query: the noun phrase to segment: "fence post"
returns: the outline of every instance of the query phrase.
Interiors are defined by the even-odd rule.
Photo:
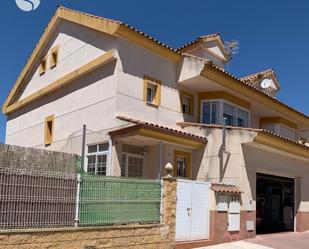
[[[74,222],[76,228],[77,226],[78,228],[79,222],[79,212],[80,196],[80,192],[81,178],[81,174],[77,174],[77,183],[76,196],[76,200],[75,217],[75,221],[74,219],[75,223]]]
[[[85,148],[86,132],[86,125],[83,125],[82,138],[82,144],[81,159],[81,169],[84,170],[85,154]]]

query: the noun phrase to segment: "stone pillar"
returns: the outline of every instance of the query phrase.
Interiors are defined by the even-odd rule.
[[[175,241],[176,219],[176,196],[177,182],[176,178],[172,177],[167,168],[166,166],[167,175],[163,179],[163,199],[162,197],[163,204],[162,209],[163,219],[163,223],[167,225],[168,226],[168,230],[167,235],[169,240],[171,240]]]

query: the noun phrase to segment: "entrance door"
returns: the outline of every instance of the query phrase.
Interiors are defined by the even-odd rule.
[[[287,231],[293,231],[294,227],[294,179],[280,177],[269,175],[261,174],[257,174],[257,185],[256,192],[257,190],[256,203],[256,225],[257,233],[269,233]]]
[[[210,187],[209,183],[185,180],[178,180],[177,185],[177,198],[176,221],[176,241],[184,241],[195,240],[208,239],[209,235],[209,187]]]

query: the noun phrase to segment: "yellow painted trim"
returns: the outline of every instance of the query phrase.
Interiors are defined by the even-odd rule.
[[[59,61],[59,51],[60,45],[59,45],[55,46],[55,47],[51,49],[50,58],[50,69],[51,69],[57,66],[57,65]],[[56,55],[56,59],[55,60],[54,55]]]
[[[181,52],[184,53],[188,51],[190,51],[198,47],[202,44],[208,42],[215,41],[220,49],[224,56],[225,63],[228,60],[229,56],[229,55],[226,51],[224,45],[220,36],[221,35],[214,35],[216,36],[201,38],[199,38],[199,40],[191,45],[188,46],[183,48],[184,49],[180,49]],[[221,60],[224,59],[214,54],[214,56]],[[210,50],[207,52],[211,52]]]
[[[77,69],[73,71],[53,82],[45,87],[23,99],[11,105],[4,110],[4,113],[7,114],[17,110],[26,105],[50,93],[55,91],[73,81],[93,71],[101,66],[102,66],[116,59],[113,55],[113,51],[109,51]]]
[[[44,143],[45,145],[49,145],[53,142],[54,130],[54,123],[55,115],[51,115],[45,118],[44,135]],[[51,123],[51,131],[48,124],[48,123]]]
[[[61,20],[65,20],[114,36],[120,36],[137,44],[174,62],[178,62],[182,57],[181,55],[161,45],[147,37],[119,22],[106,19],[62,7],[59,7],[48,24],[44,32],[23,69],[14,85],[4,103],[2,107],[3,113],[7,114],[8,106],[12,104],[16,100],[17,94],[23,87],[26,83],[24,80],[28,74],[32,72],[34,66],[39,60],[57,25]]]
[[[250,110],[250,103],[240,98],[226,92],[222,91],[216,91],[212,92],[200,92],[199,95],[199,99],[200,101],[203,100],[222,99],[231,102],[236,105],[244,108],[248,110]]]
[[[297,130],[297,126],[298,127],[296,123],[292,122],[281,117],[263,117],[261,118],[260,119],[260,128],[263,123],[279,123],[289,127],[293,129]]]
[[[191,153],[189,152],[182,151],[178,150],[174,150],[174,176],[177,177],[178,177],[177,174],[177,166],[176,168],[177,162],[177,157],[180,156],[178,157],[183,157],[187,158],[187,160],[188,166],[186,170],[187,175],[186,179],[187,178],[191,179]]]
[[[47,55],[46,55],[41,59],[39,67],[39,74],[40,76],[44,74],[45,74],[47,67],[47,61],[48,63],[47,59]]]
[[[138,132],[137,134],[143,136],[152,138],[168,142],[181,145],[190,147],[195,148],[200,148],[203,144],[203,143],[192,139],[186,138],[180,136],[172,135],[157,131],[150,129],[141,128]]]
[[[182,109],[183,102],[183,98],[185,97],[189,97],[190,99],[190,104],[189,113],[186,114],[191,115],[193,116],[194,114],[194,109],[195,103],[194,105],[195,99],[194,94],[188,92],[183,90],[180,90],[180,102],[181,106],[180,109],[182,113],[183,111],[183,107]]]
[[[298,145],[292,142],[290,142],[279,137],[274,136],[270,134],[267,134],[263,132],[259,132],[257,136],[254,138],[254,142],[271,147],[285,152],[291,153],[291,154],[307,158],[309,158],[309,148],[304,147],[300,145]]]
[[[179,54],[170,50],[169,48],[163,46],[139,33],[124,25],[122,25],[117,29],[116,34],[136,44],[140,45],[140,46],[149,50],[173,62],[177,62],[181,60],[182,56]]]
[[[263,93],[258,91],[243,84],[237,79],[233,78],[230,76],[209,65],[205,65],[204,69],[202,71],[200,75],[211,80],[225,87],[241,94],[248,97],[253,100],[258,102],[280,113],[284,116],[289,117],[289,118],[309,126],[309,117],[305,116],[278,102],[273,99],[268,97]]]
[[[143,100],[148,103],[147,99],[147,87],[149,83],[155,85],[156,87],[156,92],[155,97],[153,103],[149,103],[150,104],[157,106],[160,106],[161,104],[161,86],[162,82],[161,81],[149,76],[145,75],[144,74],[143,89]]]

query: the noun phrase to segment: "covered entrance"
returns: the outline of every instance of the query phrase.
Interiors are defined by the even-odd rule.
[[[288,231],[294,231],[294,179],[290,178],[279,177],[271,175],[261,174],[257,174],[256,191],[256,231],[258,234],[265,233],[270,233]]]

